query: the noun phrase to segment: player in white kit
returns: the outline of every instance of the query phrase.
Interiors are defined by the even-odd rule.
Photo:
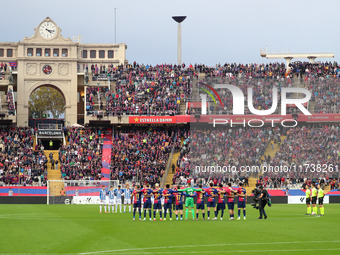
[[[118,185],[118,189],[115,190],[116,201],[115,208],[115,212],[117,213],[118,204],[120,207],[120,214],[122,211],[122,198],[123,190],[122,190],[120,185]]]
[[[112,213],[114,213],[114,212],[115,196],[113,188],[113,186],[111,186],[109,193],[108,191],[109,202],[108,209],[108,213],[110,213],[110,206],[112,209]]]
[[[129,205],[129,211],[131,214],[131,203],[132,205],[131,201],[132,191],[129,187],[129,184],[126,184],[126,186],[124,190],[124,214],[126,211],[126,205]]]
[[[100,197],[100,213],[102,213],[102,206],[104,206],[105,213],[107,213],[106,208],[106,195],[107,193],[105,189],[105,186],[102,186],[102,190],[101,190],[99,195]]]

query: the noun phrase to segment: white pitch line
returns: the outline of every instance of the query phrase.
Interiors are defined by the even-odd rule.
[[[42,213],[21,213],[19,214],[0,214],[0,218],[2,216],[11,216],[16,215],[14,216],[20,215],[18,216],[25,215],[46,215]]]
[[[79,253],[77,254],[84,255],[90,254],[107,253],[118,252],[120,253],[126,251],[138,251],[147,250],[162,249],[183,248],[205,247],[220,246],[236,246],[257,245],[266,245],[287,244],[293,244],[314,243],[340,243],[340,240],[334,240],[332,241],[302,241],[282,242],[261,243],[244,243],[224,244],[217,244],[199,245],[195,245],[175,246],[167,246],[159,247],[139,248],[127,249],[111,250],[99,251],[91,252]]]
[[[47,216],[42,218],[38,218],[34,217],[35,218],[27,217],[11,217],[7,216],[3,217],[0,216],[0,219],[7,220],[28,220],[47,221],[57,221],[55,220],[62,221],[71,221],[69,220],[75,221],[79,221],[94,222],[129,222],[132,220],[113,220],[105,219],[107,220],[93,219],[89,219],[83,218],[85,219],[79,218],[63,218],[65,219],[59,218],[48,218]]]
[[[175,252],[177,251],[171,252],[172,251],[164,252],[141,252],[125,253],[120,253],[122,252],[118,253],[123,255],[143,254],[202,254],[204,253],[213,254],[217,252],[220,253],[256,253],[271,252],[269,253],[278,252],[298,252],[317,251],[333,251],[340,250],[340,248],[331,248],[327,249],[301,249],[281,250],[241,250],[225,251],[227,250],[221,251],[183,251]]]

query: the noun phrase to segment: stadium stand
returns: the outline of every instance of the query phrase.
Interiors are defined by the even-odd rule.
[[[3,185],[8,185],[19,184],[19,179],[21,185],[46,185],[47,175],[47,159],[43,152],[43,147],[36,145],[33,148],[34,142],[34,130],[27,128],[9,128],[9,129],[0,129],[0,145],[1,149],[0,154],[0,180]]]
[[[238,64],[227,64],[214,67],[207,67],[203,65],[191,65],[187,68],[174,65],[159,65],[153,66],[137,64],[117,67],[91,66],[92,79],[98,79],[98,74],[114,82],[114,86],[108,87],[88,87],[86,94],[87,101],[86,110],[88,115],[97,115],[103,113],[108,116],[137,115],[169,115],[184,114],[181,110],[181,104],[200,99],[198,89],[202,87],[199,83],[195,85],[196,81],[201,81],[209,83],[221,83],[237,85],[244,93],[249,86],[253,88],[254,107],[262,111],[271,107],[272,87],[304,87],[313,91],[313,96],[308,109],[314,113],[339,113],[340,105],[339,93],[337,89],[339,85],[339,68],[337,64],[325,63],[319,64],[299,63],[291,64],[291,70],[287,71],[284,64],[279,63],[265,64],[250,64],[246,65]],[[233,102],[230,98],[230,92],[223,90],[219,90],[225,107],[210,105],[209,114],[230,114]],[[298,112],[296,108],[290,107],[287,113],[294,113]],[[197,110],[193,108],[186,111],[187,114],[195,114]],[[250,113],[247,109],[246,114]],[[293,97],[297,95],[289,95]]]
[[[101,179],[101,171],[100,171],[102,162],[101,158],[102,150],[102,141],[101,141],[103,133],[101,129],[82,129],[72,128],[68,130],[68,145],[62,146],[59,150],[59,158],[61,166],[60,168],[63,179],[72,180],[85,180],[83,179],[96,180]]]
[[[152,185],[159,183],[165,171],[171,149],[173,146],[178,147],[178,131],[170,128],[161,129],[153,128],[140,129],[136,130],[136,129],[121,131],[116,134],[113,139],[113,144],[111,160],[111,179],[117,179],[121,182],[131,181],[135,182],[148,183]]]
[[[122,66],[115,69],[110,69],[110,73],[118,80],[113,89],[105,88],[91,88],[87,89],[86,98],[88,99],[87,104],[87,114],[95,115],[102,111],[107,115],[117,116],[124,115],[175,115],[180,113],[180,105],[182,100],[187,101],[190,93],[190,82],[192,78],[191,72],[187,70],[183,70],[179,67],[168,65],[162,65],[154,67],[150,66],[143,66],[135,65],[135,67],[126,69]]]
[[[170,176],[170,182],[184,184],[188,182],[207,184],[210,180],[216,184],[230,181],[235,184],[240,180],[262,183],[266,187],[279,190],[287,187],[292,190],[299,189],[308,181],[320,179],[336,190],[339,183],[331,173],[315,173],[317,172],[281,174],[270,173],[253,175],[238,172],[229,174],[214,173],[210,175],[196,173],[192,167],[204,159],[206,165],[216,165],[234,164],[238,171],[241,165],[285,165],[310,163],[339,165],[339,124],[309,124],[301,123],[297,128],[238,128],[194,129],[188,125],[174,128],[169,126],[157,127],[144,126],[126,127],[115,130],[111,136],[106,136],[107,145],[106,158],[111,154],[106,166],[102,157],[104,136],[103,129],[91,127],[83,128],[72,128],[67,131],[67,144],[59,149],[59,157],[61,177],[66,180],[98,180],[103,178],[102,168],[111,169],[111,179],[117,179],[121,182],[138,182],[154,184],[161,181],[173,147],[179,152],[175,158],[174,171]],[[178,66],[174,65],[143,65],[135,63],[116,67],[112,65],[97,65],[83,66],[94,82],[103,78],[112,82],[110,87],[86,86],[86,114],[91,115],[121,116],[128,115],[158,116],[186,114],[197,115],[200,109],[192,107],[183,108],[187,102],[198,102],[203,87],[202,83],[225,83],[238,86],[246,95],[246,88],[253,87],[254,107],[261,110],[271,108],[272,87],[303,87],[313,92],[308,108],[313,113],[340,113],[340,68],[337,63],[292,63],[289,72],[282,63],[260,64],[228,64],[211,67],[203,65]],[[32,185],[38,178],[43,184],[46,179],[46,157],[40,144],[34,146],[33,136],[35,130],[18,128],[1,129],[1,145],[2,149],[0,154],[1,180],[4,184],[17,184],[20,171],[22,177],[21,182],[26,185]],[[233,103],[230,92],[218,90],[224,106],[211,104],[207,114],[231,114]],[[14,91],[7,89],[6,100],[8,110],[15,113]],[[264,153],[272,144],[276,147],[273,153]],[[288,113],[296,113],[296,108],[289,108]],[[8,68],[3,65],[0,70]],[[275,113],[281,112],[279,107]],[[250,113],[246,108],[246,114]]]

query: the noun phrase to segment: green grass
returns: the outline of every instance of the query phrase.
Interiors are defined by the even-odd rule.
[[[66,253],[115,254],[272,254],[340,254],[340,239],[339,235],[340,219],[340,204],[325,205],[325,217],[305,216],[305,205],[274,205],[270,208],[266,208],[269,216],[267,220],[257,220],[258,211],[248,206],[247,211],[247,221],[228,221],[228,215],[225,216],[223,221],[175,221],[132,221],[132,214],[99,214],[99,206],[89,205],[0,205],[0,253]]]

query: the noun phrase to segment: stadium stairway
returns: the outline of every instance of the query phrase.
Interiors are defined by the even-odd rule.
[[[168,184],[172,185],[172,181],[174,174],[173,172],[172,174],[172,167],[173,163],[176,167],[177,164],[177,161],[180,155],[180,152],[175,152],[177,153],[174,153],[170,166],[170,167],[166,180],[166,184]]]
[[[274,140],[271,140],[268,144],[262,157],[261,157],[263,160],[264,156],[270,156],[272,158],[274,157],[280,148],[279,144],[278,143],[276,144],[275,145]],[[281,143],[282,145],[283,141],[288,137],[284,136],[279,137],[281,138]]]
[[[182,100],[181,99],[180,106],[180,114],[183,114],[184,115],[186,111],[186,102]]]
[[[112,143],[112,135],[110,132],[109,134],[105,134],[104,137],[102,153],[102,164],[101,173],[103,177],[102,180],[110,180],[111,157]]]
[[[173,155],[171,162],[169,171],[168,171],[166,180],[166,184],[168,184],[172,185],[172,181],[174,174],[173,172],[172,174],[172,165],[174,164],[176,168],[177,164],[177,161],[180,155],[180,152],[175,152]],[[182,136],[181,141],[181,147],[184,141],[184,138]]]
[[[249,186],[244,187],[246,190],[247,195],[250,196],[252,190],[255,188],[256,184],[257,178],[251,177],[248,179],[248,182]]]
[[[53,180],[62,180],[61,175],[60,166],[60,162],[57,169],[53,168],[53,170],[50,161],[49,154],[51,153],[53,154],[53,158],[56,162],[57,159],[59,163],[59,155],[58,150],[44,150],[44,153],[48,160],[47,167],[47,176],[48,180],[52,181]],[[50,184],[49,191],[50,195],[53,196],[60,196],[60,192],[63,187],[64,189],[64,185],[63,182],[55,182],[52,184]]]

